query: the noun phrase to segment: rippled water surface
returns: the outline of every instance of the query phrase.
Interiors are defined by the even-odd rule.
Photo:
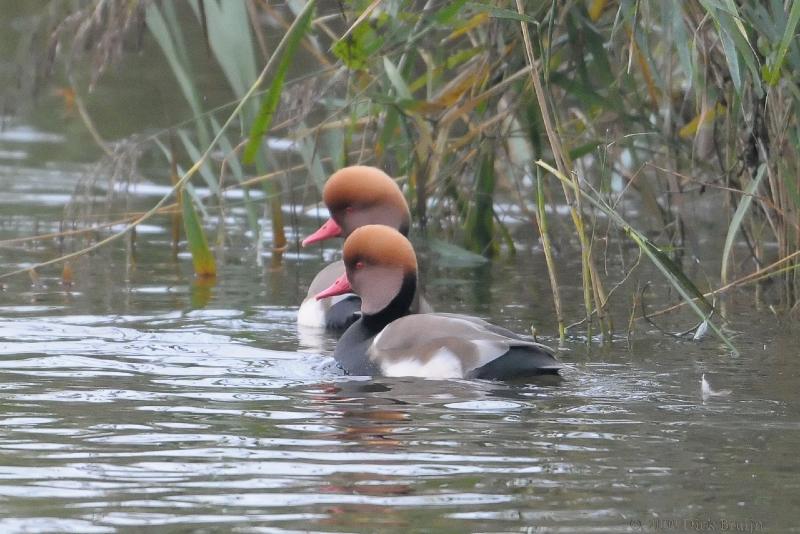
[[[800,494],[797,329],[741,304],[729,312],[742,356],[733,357],[713,338],[699,343],[677,341],[640,326],[630,345],[624,338],[608,346],[569,343],[561,355],[567,366],[562,383],[519,385],[473,381],[351,378],[340,376],[329,356],[335,340],[296,329],[294,313],[308,281],[335,249],[289,254],[283,269],[258,268],[249,249],[230,246],[218,285],[208,288],[192,280],[186,256],[172,257],[167,220],[155,220],[138,236],[133,259],[119,246],[75,263],[73,285],[64,286],[58,268],[6,280],[0,296],[0,531],[116,532],[148,527],[231,531],[408,532],[655,531],[678,525],[684,532],[702,524],[779,531],[797,530],[795,505]],[[536,250],[489,266],[452,266],[421,244],[429,293],[440,309],[474,313],[521,331],[534,321],[543,333],[554,330]],[[2,193],[15,199],[2,207],[2,239],[56,230],[62,215],[60,200],[75,186],[68,172],[53,180],[49,171],[17,164],[0,168]],[[51,257],[59,251],[57,242],[44,241],[3,244],[3,272]],[[703,373],[713,390],[732,390],[727,394],[702,396]],[[299,214],[308,229],[316,220]]]
[[[232,198],[226,216],[227,234],[219,279],[214,286],[193,281],[188,255],[173,256],[170,219],[158,216],[139,228],[135,241],[113,245],[73,263],[65,285],[60,265],[0,280],[0,532],[129,532],[149,528],[178,532],[617,532],[800,531],[799,333],[794,319],[777,318],[745,292],[727,301],[728,328],[742,354],[735,358],[713,337],[697,342],[673,339],[642,322],[634,322],[634,336],[586,346],[581,326],[560,353],[566,366],[560,383],[519,384],[341,376],[330,356],[336,339],[296,328],[295,312],[315,271],[336,256],[336,245],[299,252],[293,245],[280,268],[270,268],[269,257],[252,246],[241,203]],[[22,237],[59,231],[78,182],[94,174],[98,199],[109,190],[103,172],[89,162],[100,157],[78,119],[36,109],[29,121],[5,116],[0,134],[0,274],[24,268],[87,244],[98,236],[63,240],[9,241]],[[507,221],[519,243],[518,257],[477,266],[441,251],[439,244],[418,241],[427,294],[438,310],[475,314],[521,332],[535,324],[544,341],[556,330],[541,253],[510,213]],[[568,254],[558,257],[569,317],[581,317],[580,272]],[[130,210],[147,208],[167,190],[163,163],[132,191]],[[320,222],[316,210],[285,206],[292,242]],[[677,331],[692,325],[690,315],[662,321],[662,328]],[[706,235],[695,246],[717,248],[720,236]],[[160,110],[142,109],[138,129]],[[51,112],[59,102],[44,94],[39,102]],[[628,310],[622,309],[616,325],[624,334]],[[122,73],[108,83],[134,83]],[[91,103],[102,108],[103,88]]]

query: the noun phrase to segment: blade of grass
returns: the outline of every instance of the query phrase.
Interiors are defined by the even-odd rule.
[[[721,279],[723,284],[727,284],[728,280],[728,275],[729,259],[734,241],[741,227],[744,217],[748,210],[752,202],[753,196],[766,173],[766,165],[762,164],[759,168],[755,178],[749,184],[741,198],[729,225],[722,256],[721,263]]]
[[[383,59],[384,68],[391,84],[397,92],[397,95],[401,101],[403,100],[408,101],[413,100],[412,94],[401,74],[397,68],[388,57],[384,56]]]
[[[187,153],[192,161],[196,161],[200,156],[200,151],[190,138],[186,131],[181,129],[182,130],[178,130],[178,135],[182,142]],[[209,165],[205,165],[200,168],[200,173],[212,193],[217,194],[219,191],[218,182],[214,173]]]
[[[296,19],[286,36],[286,44],[281,50],[281,59],[268,91],[264,96],[259,110],[251,128],[248,142],[244,151],[244,161],[249,164],[254,161],[262,139],[269,129],[274,113],[277,108],[285,79],[291,61],[294,57],[297,47],[309,28],[313,10],[308,9]]]
[[[800,0],[793,0],[789,13],[788,21],[775,58],[771,65],[767,69],[764,78],[767,83],[772,86],[776,86],[780,78],[780,74],[781,68],[790,45],[796,38],[795,33],[800,17]]]
[[[538,27],[540,22],[534,18],[523,13],[516,12],[511,10],[488,5],[471,2],[466,5],[469,8],[480,12],[487,13],[491,18],[495,18],[523,22],[533,24]]]
[[[321,192],[327,178],[327,175],[321,161],[320,156],[313,139],[303,138],[297,141],[297,149],[310,175],[320,192]]]
[[[186,183],[185,189],[196,203],[199,207],[203,217],[209,216],[196,190],[191,183]],[[172,162],[172,150],[164,145],[160,140],[156,139],[153,141],[160,149],[165,156],[167,158]],[[184,172],[181,166],[176,164],[175,167],[178,175],[182,175]],[[173,188],[177,182],[172,180]],[[201,172],[205,166],[200,166]]]
[[[226,154],[225,159],[232,173],[238,184],[242,184],[242,189],[248,224],[254,236],[259,236],[258,216],[255,204],[251,197],[249,187],[244,184],[244,171],[237,155],[237,151],[241,146],[234,150],[227,136],[223,135],[219,141],[219,145],[223,153]],[[220,131],[220,125],[212,116],[210,120],[214,131]]]
[[[734,84],[737,94],[741,93],[743,81],[741,72],[740,57],[750,72],[752,82],[759,85],[760,73],[756,64],[755,54],[742,24],[736,5],[731,2],[725,2],[724,6],[712,0],[700,0],[700,3],[714,22],[719,35],[731,78]]]
[[[216,59],[235,95],[241,97],[256,77],[257,71],[250,21],[245,1],[223,2],[206,2],[205,6],[209,43]],[[196,8],[196,2],[189,2],[194,9],[197,17],[202,20],[202,14]]]
[[[536,219],[539,230],[546,261],[556,315],[559,333],[559,339],[563,343],[566,336],[566,330],[560,295],[560,288],[558,281],[557,270],[553,256],[552,245],[549,234],[547,213],[545,207],[546,200],[544,179],[540,170],[537,166],[536,171],[536,184],[537,188],[536,203]]]
[[[472,202],[464,226],[466,248],[489,257],[495,256],[497,252],[497,246],[493,238],[493,198],[495,181],[493,147],[487,144],[483,148],[479,166],[477,170]]]
[[[742,79],[740,71],[739,60],[735,44],[731,35],[727,28],[718,22],[719,35],[729,69],[730,75],[737,93],[741,93],[742,87]]]
[[[165,56],[187,101],[195,117],[203,117],[203,111],[200,104],[201,100],[198,94],[192,77],[189,71],[189,66],[181,33],[178,24],[174,23],[172,17],[166,18],[156,3],[149,5],[146,11],[146,23]],[[210,136],[203,120],[197,120],[198,134],[201,145],[205,146],[209,144]],[[174,7],[168,2],[164,7],[168,11]]]
[[[354,22],[339,39],[340,42],[348,37],[351,33],[357,27],[367,18],[368,18],[372,11],[380,4],[381,0],[374,0],[357,18]]]
[[[449,24],[454,16],[460,12],[462,7],[466,2],[466,0],[456,0],[444,4],[444,7],[440,8],[433,16],[433,18],[438,24],[445,25]]]
[[[663,2],[659,4],[665,11],[665,23],[670,17],[673,34],[673,43],[677,51],[680,65],[682,70],[688,81],[688,85],[687,90],[691,88],[694,82],[694,71],[691,51],[690,46],[691,41],[686,30],[686,25],[682,15],[682,4],[677,2]]]

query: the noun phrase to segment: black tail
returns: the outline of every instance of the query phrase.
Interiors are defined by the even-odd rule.
[[[521,346],[523,347],[511,347],[506,353],[490,362],[470,372],[468,378],[494,380],[514,380],[545,375],[558,375],[558,371],[562,366],[559,361],[549,353],[537,348]]]

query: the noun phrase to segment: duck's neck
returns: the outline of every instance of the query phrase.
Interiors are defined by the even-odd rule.
[[[396,297],[385,308],[374,314],[364,314],[362,318],[364,326],[377,333],[391,322],[410,313],[410,307],[412,303],[416,292],[417,280],[416,275],[412,274],[405,274],[400,289]]]

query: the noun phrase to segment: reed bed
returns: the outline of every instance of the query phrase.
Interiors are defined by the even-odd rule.
[[[175,78],[163,82],[183,95],[193,114],[187,121],[135,143],[163,154],[166,181],[171,173],[193,253],[203,256],[205,274],[213,260],[203,229],[224,206],[225,187],[242,187],[253,239],[260,244],[262,213],[271,220],[274,268],[288,246],[281,207],[288,192],[296,202],[314,203],[328,173],[346,164],[378,165],[403,181],[419,233],[446,238],[467,250],[492,258],[514,253],[517,242],[543,247],[560,338],[566,337],[570,321],[591,340],[594,329],[609,340],[615,331],[609,311],[616,293],[621,304],[632,298],[615,291],[640,263],[619,274],[599,268],[611,251],[601,238],[614,232],[631,241],[698,317],[696,337],[709,327],[733,352],[719,304],[708,299],[729,289],[768,279],[779,288],[775,313],[796,311],[800,286],[800,127],[796,111],[800,98],[799,0],[752,2],[721,0],[666,2],[655,0],[598,0],[569,2],[502,0],[483,2],[423,0],[273,3],[259,0],[166,2],[142,0],[97,0],[52,6],[44,20],[52,65],[64,64],[77,101],[98,83],[109,61],[125,62],[125,42],[156,41]],[[707,209],[725,231],[720,237],[719,274],[698,282],[687,274],[693,259],[688,209]],[[203,45],[230,85],[232,105],[204,110],[189,49]],[[580,251],[583,317],[565,317],[556,243]],[[128,218],[125,230],[42,266],[67,260],[115,240],[167,207],[171,194],[145,212]],[[522,235],[512,235],[497,212],[498,199],[515,201],[528,221]],[[296,156],[290,165],[268,148],[271,136],[292,140]],[[83,107],[82,117],[111,162],[116,157]],[[201,198],[190,184],[197,177],[212,194]],[[193,25],[202,29],[202,40],[188,41],[186,29]],[[548,207],[566,206],[570,218],[559,220]],[[246,192],[262,187],[267,201],[254,201]]]

